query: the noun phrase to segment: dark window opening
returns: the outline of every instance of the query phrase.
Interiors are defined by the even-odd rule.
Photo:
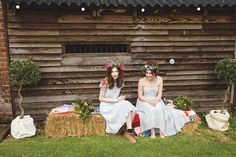
[[[65,44],[65,53],[115,53],[128,52],[128,44]]]

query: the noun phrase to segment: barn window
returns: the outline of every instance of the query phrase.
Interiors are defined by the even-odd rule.
[[[118,53],[123,52],[121,53],[128,52],[128,44],[65,44],[65,53]]]

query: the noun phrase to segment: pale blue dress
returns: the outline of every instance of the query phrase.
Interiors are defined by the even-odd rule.
[[[125,100],[115,103],[100,102],[100,112],[104,118],[106,122],[106,132],[109,133],[117,133],[119,130],[124,124],[128,115],[131,111],[135,112],[136,110],[136,109],[129,101]],[[105,97],[107,98],[116,99],[118,96],[119,98],[121,88],[118,88],[116,85],[112,88],[114,89],[104,88],[101,83],[100,86],[101,89],[105,91]]]
[[[181,130],[185,124],[189,121],[182,110],[179,110],[165,105],[162,99],[155,107],[151,105],[146,102],[144,102],[139,99],[137,99],[137,101],[136,108],[140,118],[140,126],[141,132],[143,132],[152,128],[156,128],[161,130],[160,131],[166,136],[174,135],[175,134],[181,131]],[[157,85],[153,86],[148,86],[144,83],[144,96],[151,99],[156,97],[158,92],[158,87]],[[159,75],[156,79],[160,79]]]

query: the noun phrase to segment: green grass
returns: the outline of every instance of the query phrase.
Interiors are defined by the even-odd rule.
[[[226,132],[219,132],[208,129],[205,123],[203,123],[196,132],[189,134],[180,133],[174,136],[168,137],[164,139],[156,138],[158,139],[152,139],[145,137],[138,137],[138,144],[131,144],[121,136],[109,136],[101,137],[97,136],[80,138],[76,137],[72,137],[57,139],[46,138],[42,133],[34,137],[17,140],[10,138],[6,139],[4,142],[0,143],[0,157],[66,157],[95,156],[110,157],[119,156],[123,157],[134,156],[147,157],[151,156],[176,157],[188,157],[192,156],[201,157],[207,157],[211,156],[218,157],[236,157],[236,118],[230,119],[231,125],[231,129]]]

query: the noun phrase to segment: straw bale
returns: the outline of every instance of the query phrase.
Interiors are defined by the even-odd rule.
[[[80,136],[101,135],[105,135],[105,121],[101,114],[96,114],[90,115],[87,119],[85,123],[84,123],[79,114],[73,113],[69,113],[71,114],[50,114],[47,119],[45,127],[45,133],[46,137],[56,138],[57,137]]]
[[[183,133],[192,133],[196,131],[201,123],[201,119],[197,116],[196,120],[192,122],[185,124],[184,128],[182,130]]]

